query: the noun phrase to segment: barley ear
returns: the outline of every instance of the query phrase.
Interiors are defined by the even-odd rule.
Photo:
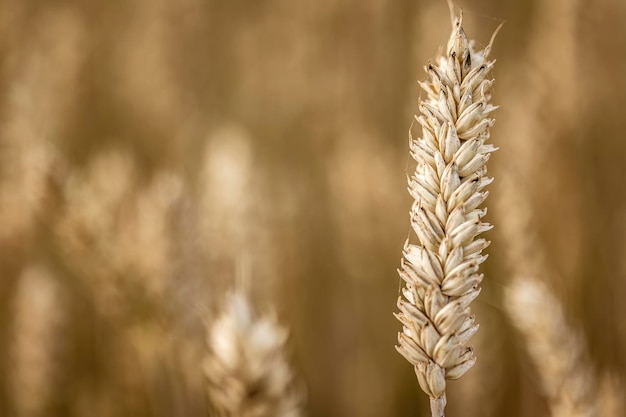
[[[444,416],[446,380],[459,378],[473,366],[476,360],[467,340],[479,329],[470,310],[470,303],[478,296],[483,275],[479,271],[479,265],[488,257],[481,252],[490,242],[477,236],[493,227],[481,221],[487,210],[479,208],[489,193],[484,189],[493,181],[486,174],[486,164],[495,147],[487,143],[490,128],[495,121],[489,116],[497,107],[490,104],[492,80],[488,78],[495,62],[488,59],[491,43],[483,50],[475,51],[473,42],[468,41],[462,25],[462,12],[453,22],[453,29],[443,56],[425,66],[429,79],[420,84],[427,95],[419,104],[420,115],[415,118],[422,128],[422,137],[414,139],[409,131],[410,154],[416,162],[415,171],[408,180],[408,191],[415,200],[410,211],[410,220],[417,242],[406,241],[398,273],[404,282],[403,296],[398,299],[399,312],[396,316],[403,326],[397,349],[414,367],[420,387],[431,399],[432,416]]]

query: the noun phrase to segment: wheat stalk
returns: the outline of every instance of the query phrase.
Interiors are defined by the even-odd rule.
[[[524,337],[529,354],[538,371],[543,391],[549,402],[552,417],[592,417],[598,415],[595,386],[597,385],[593,367],[590,361],[583,336],[574,330],[566,318],[560,302],[552,293],[548,287],[540,281],[530,277],[517,277],[505,293],[505,307],[514,325]]]
[[[131,153],[119,149],[96,156],[85,172],[78,169],[68,170],[71,174],[61,183],[65,207],[55,227],[55,237],[63,262],[79,277],[85,280],[98,309],[111,318],[126,320],[128,324],[140,315],[135,315],[139,305],[152,313],[157,313],[163,306],[164,295],[168,290],[168,278],[172,272],[170,216],[184,191],[182,183],[177,175],[162,171],[154,174],[146,187],[140,187],[140,173]]]
[[[0,101],[3,112],[3,121],[0,127],[0,217],[5,225],[0,229],[0,240],[33,237],[38,222],[47,223],[40,217],[49,214],[49,178],[59,163],[58,143],[64,134],[71,112],[80,95],[78,84],[80,73],[88,48],[85,42],[86,28],[80,19],[80,15],[68,7],[60,7],[47,13],[37,14],[28,33],[20,36],[15,47],[8,50],[3,61],[2,72],[8,76]],[[6,9],[0,12],[6,20]],[[5,33],[3,43],[7,41]]]
[[[48,415],[50,404],[54,401],[55,385],[59,369],[59,355],[62,343],[62,334],[65,318],[61,300],[59,284],[54,276],[43,266],[35,264],[29,266],[24,270],[19,279],[13,307],[14,319],[14,336],[10,348],[11,361],[12,365],[9,374],[9,389],[16,417],[32,417]]]
[[[294,388],[294,377],[284,356],[287,333],[272,316],[257,317],[246,297],[240,291],[229,295],[223,312],[210,327],[208,334],[209,353],[205,359],[204,365],[209,397],[216,413],[221,417],[300,417],[300,396]]]
[[[417,163],[414,174],[408,179],[408,191],[415,200],[410,212],[411,225],[419,243],[405,242],[399,275],[406,284],[397,304],[400,311],[396,316],[403,325],[397,349],[414,367],[420,387],[430,396],[432,416],[444,416],[446,379],[458,379],[473,366],[476,359],[466,341],[478,330],[468,305],[478,296],[483,275],[478,272],[479,266],[487,257],[480,252],[490,244],[486,239],[476,237],[493,226],[481,221],[487,210],[479,208],[489,193],[483,189],[493,180],[486,176],[486,164],[495,148],[486,142],[489,137],[489,129],[495,121],[488,116],[497,108],[489,103],[492,80],[487,79],[495,62],[487,60],[493,39],[483,51],[477,51],[464,33],[461,14],[453,20],[453,29],[444,55],[425,67],[430,79],[420,84],[428,96],[419,105],[421,115],[415,119],[422,127],[422,138],[414,139],[409,131],[410,154]]]

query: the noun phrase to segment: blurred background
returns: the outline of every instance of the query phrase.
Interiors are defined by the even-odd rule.
[[[205,330],[226,290],[243,281],[260,307],[276,310],[281,323],[290,329],[289,357],[298,376],[307,386],[306,415],[314,417],[428,416],[428,398],[419,389],[412,367],[393,349],[400,324],[392,317],[401,284],[396,272],[409,227],[406,176],[411,169],[406,136],[417,108],[424,66],[446,42],[451,26],[445,1],[407,0],[176,0],[86,1],[0,0],[0,416],[207,416],[202,360],[206,353]],[[521,338],[506,315],[502,295],[513,274],[533,274],[553,287],[574,327],[583,333],[594,369],[621,388],[626,369],[626,217],[624,114],[626,99],[626,1],[518,0],[463,0],[467,36],[484,46],[500,22],[507,22],[495,41],[494,102],[499,105],[491,141],[501,149],[492,158],[488,221],[494,224],[482,293],[472,306],[482,330],[472,340],[479,362],[465,377],[448,385],[449,416],[548,416],[548,407]]]

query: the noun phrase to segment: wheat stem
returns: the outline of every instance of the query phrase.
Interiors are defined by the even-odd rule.
[[[484,188],[493,180],[486,176],[486,164],[495,148],[487,142],[490,128],[495,121],[488,116],[497,108],[490,104],[492,80],[487,78],[495,62],[487,60],[492,42],[482,51],[476,51],[462,29],[462,12],[456,20],[444,55],[425,67],[431,80],[420,83],[427,96],[419,104],[421,115],[415,119],[422,127],[422,137],[415,140],[409,132],[410,154],[416,162],[415,172],[408,180],[409,192],[415,200],[410,212],[411,226],[419,242],[405,244],[399,274],[406,285],[398,302],[399,312],[396,316],[403,325],[397,349],[414,367],[420,387],[430,396],[432,416],[444,416],[446,379],[457,379],[470,369],[476,360],[466,341],[478,330],[468,305],[478,296],[483,275],[479,273],[479,266],[486,258],[482,251],[490,242],[478,236],[492,227],[481,221],[487,210],[479,208],[488,195]]]
[[[445,417],[445,412],[444,412],[446,404],[446,398],[445,393],[442,397],[438,398],[431,398],[430,400],[430,404],[432,417]]]

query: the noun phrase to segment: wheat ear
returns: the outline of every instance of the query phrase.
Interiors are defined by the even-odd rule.
[[[219,417],[299,417],[301,398],[294,385],[294,377],[284,356],[287,333],[272,316],[257,317],[246,297],[240,293],[233,293],[228,296],[224,311],[215,321],[210,328],[208,334],[209,353],[205,359],[204,368],[207,379],[209,399]]]
[[[589,358],[584,337],[571,326],[566,317],[560,302],[545,284],[536,279],[528,277],[517,277],[506,291],[504,304],[512,322],[524,337],[528,352],[538,372],[544,394],[548,400],[552,417],[598,417],[595,388],[597,384],[593,366]]]
[[[483,275],[478,272],[479,266],[487,257],[480,252],[490,244],[486,239],[476,237],[493,226],[481,221],[487,210],[479,208],[489,193],[483,189],[493,180],[486,176],[486,164],[495,148],[486,142],[489,137],[489,129],[495,121],[488,116],[497,108],[489,103],[492,80],[487,79],[494,64],[488,60],[491,43],[482,51],[476,51],[463,32],[462,13],[454,21],[451,35],[444,55],[425,67],[429,80],[420,84],[427,94],[418,107],[422,115],[415,118],[422,127],[422,137],[414,139],[409,131],[410,154],[417,163],[415,171],[408,180],[408,191],[415,200],[410,211],[411,225],[419,243],[405,242],[399,275],[406,284],[397,304],[400,311],[396,316],[403,326],[397,349],[414,367],[420,387],[430,396],[432,416],[444,416],[446,379],[458,379],[475,364],[472,348],[465,344],[478,328],[468,306],[478,296]]]

